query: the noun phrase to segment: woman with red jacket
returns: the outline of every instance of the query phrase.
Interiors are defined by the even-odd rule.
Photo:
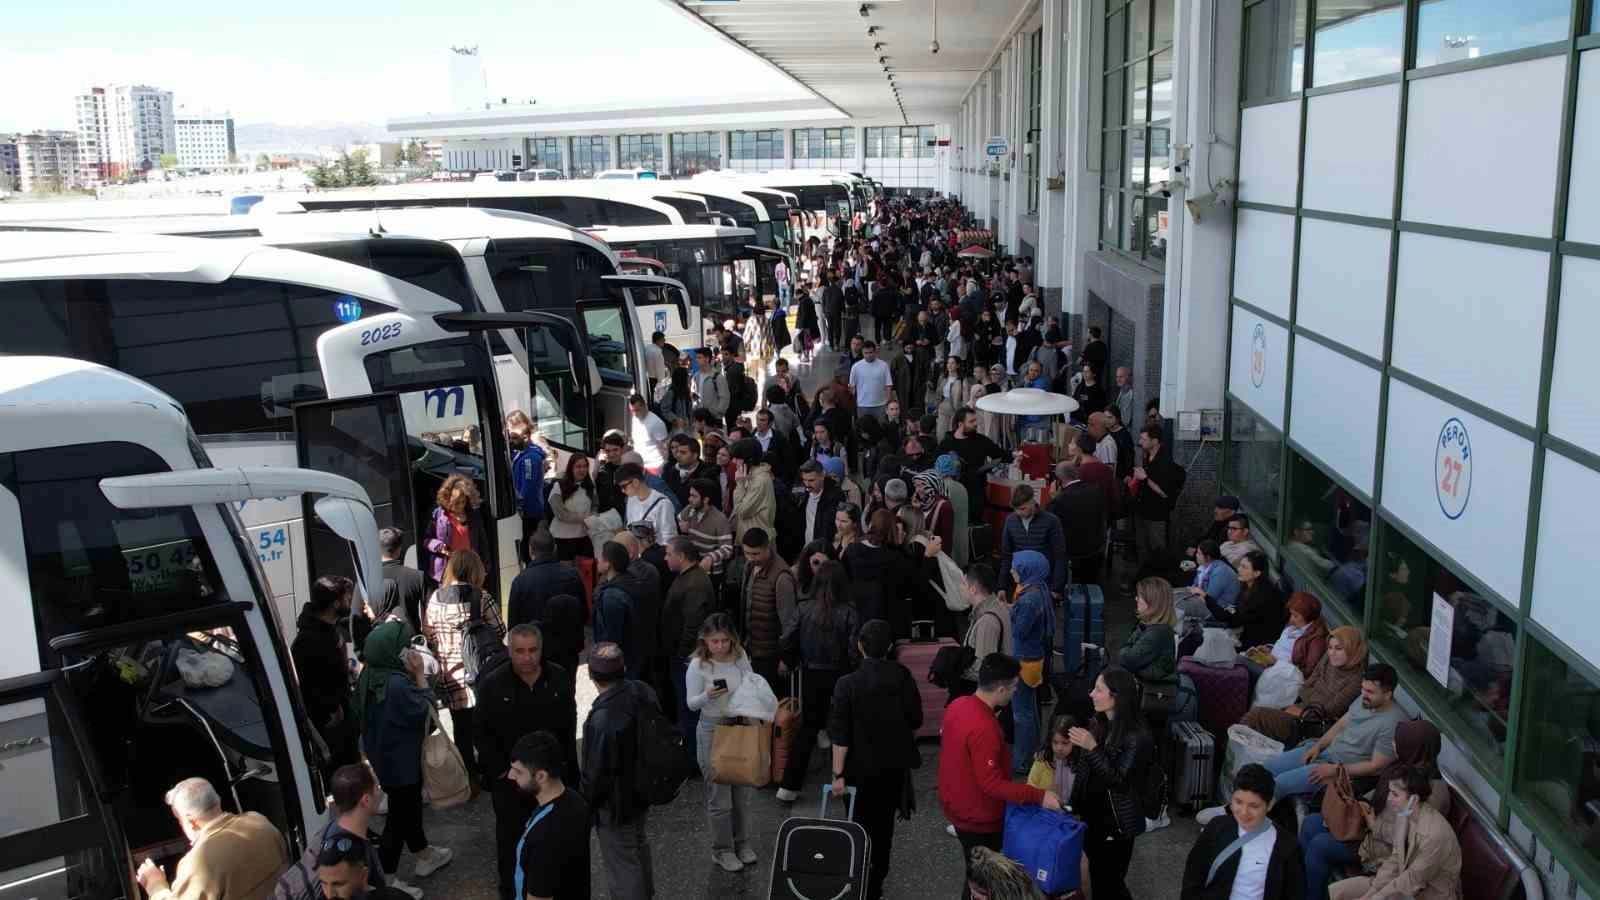
[[[1012,760],[995,711],[1011,702],[1022,669],[1015,658],[994,652],[980,662],[977,693],[956,700],[946,708],[942,727],[938,779],[938,793],[944,815],[954,825],[970,880],[971,849],[981,846],[997,851],[1001,849],[1006,804],[1039,805],[1058,811],[1063,805],[1057,794],[1010,780]]]

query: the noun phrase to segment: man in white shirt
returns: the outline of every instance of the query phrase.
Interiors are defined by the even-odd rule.
[[[852,365],[849,376],[849,385],[855,397],[859,415],[870,415],[882,421],[886,414],[886,407],[893,384],[890,366],[877,356],[877,346],[874,342],[868,341],[863,344],[863,358]]]
[[[1209,820],[1190,852],[1183,870],[1181,892],[1184,897],[1227,898],[1231,900],[1280,900],[1303,896],[1306,876],[1300,850],[1293,835],[1274,823],[1267,814],[1276,793],[1271,774],[1257,763],[1243,766],[1234,778],[1234,787],[1226,813]]]
[[[665,340],[664,333],[657,331],[652,334],[651,340],[643,349],[643,353],[649,388],[653,392],[656,384],[661,380],[667,378],[669,374],[663,351],[661,347]]]
[[[618,468],[615,479],[616,487],[626,499],[624,511],[624,522],[629,525],[643,521],[654,525],[657,541],[670,540],[678,535],[675,506],[666,495],[650,487],[645,479],[643,469],[630,463],[625,463]]]
[[[659,475],[666,460],[666,444],[669,436],[667,427],[663,421],[650,410],[642,396],[635,394],[629,398],[630,417],[630,442],[634,450],[640,454],[645,469],[655,475]]]
[[[808,460],[799,468],[800,478],[805,490],[801,500],[801,509],[804,526],[802,546],[817,540],[831,542],[836,534],[836,513],[843,500],[842,490],[830,483],[822,466],[814,460]]]
[[[1096,442],[1094,458],[1115,470],[1117,465],[1118,451],[1116,442],[1110,433],[1105,414],[1101,412],[1094,412],[1089,415],[1087,421],[1087,432]]]

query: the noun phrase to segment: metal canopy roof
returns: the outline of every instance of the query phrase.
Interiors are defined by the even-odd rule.
[[[969,88],[988,66],[1001,40],[1015,27],[1018,16],[1032,5],[1029,0],[735,0],[663,0],[675,5],[743,48],[765,60],[858,120],[890,117],[912,123],[952,120]],[[940,52],[929,52],[935,36],[935,9]]]

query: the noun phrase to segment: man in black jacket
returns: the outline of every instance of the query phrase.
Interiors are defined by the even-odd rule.
[[[865,828],[871,842],[872,856],[867,897],[881,897],[890,862],[895,816],[900,811],[912,769],[922,765],[914,734],[924,721],[917,681],[903,665],[886,658],[894,642],[890,624],[876,618],[861,626],[858,644],[863,659],[858,670],[839,679],[834,688],[827,729],[832,745],[832,791],[842,798],[847,785],[857,788],[855,820]]]
[[[681,510],[688,502],[689,483],[694,479],[702,478],[717,482],[718,472],[714,464],[703,459],[700,441],[687,433],[678,433],[669,440],[669,452],[672,460],[663,468],[662,477],[668,487],[676,497]]]
[[[326,776],[342,765],[359,761],[357,746],[359,724],[354,719],[350,706],[350,686],[347,662],[347,644],[337,625],[340,620],[349,620],[352,611],[353,581],[340,576],[321,576],[312,584],[309,601],[304,605],[297,619],[297,634],[291,646],[291,654],[308,717],[322,736],[330,751]]]
[[[1180,900],[1302,900],[1306,893],[1303,863],[1295,835],[1267,817],[1275,792],[1275,780],[1268,770],[1257,763],[1243,766],[1235,776],[1228,815],[1218,816],[1207,824],[1188,855],[1182,877]]]
[[[619,900],[644,900],[654,895],[653,867],[646,834],[649,803],[636,782],[639,717],[646,705],[660,707],[655,693],[646,683],[625,679],[625,662],[620,648],[611,643],[597,645],[589,656],[589,673],[599,693],[583,726],[582,792],[592,808],[610,896]]]
[[[379,543],[382,559],[383,589],[378,608],[373,611],[373,624],[381,621],[391,613],[402,614],[414,632],[420,630],[420,608],[428,593],[421,572],[405,565],[401,557],[404,545],[402,532],[395,528],[384,528],[379,533]]]
[[[491,795],[494,813],[500,900],[513,900],[516,845],[534,808],[530,798],[508,779],[513,749],[522,736],[543,730],[552,733],[562,745],[565,770],[561,779],[577,781],[575,685],[571,671],[542,657],[544,638],[537,625],[523,623],[512,627],[506,638],[510,662],[490,671],[475,684],[478,707],[484,714],[474,716],[474,742],[477,752],[480,783]]]
[[[792,521],[794,527],[779,535],[779,552],[786,559],[795,559],[804,546],[815,539],[831,543],[836,533],[835,513],[844,500],[842,489],[828,479],[822,466],[815,460],[808,460],[799,467],[799,478],[804,491],[783,498],[795,511],[781,520]]]
[[[1079,479],[1077,462],[1067,460],[1056,465],[1057,491],[1047,509],[1061,521],[1065,536],[1066,549],[1071,568],[1071,579],[1074,583],[1097,584],[1104,553],[1108,524],[1104,492],[1097,486]]]
[[[581,579],[573,565],[558,560],[553,537],[548,530],[540,527],[529,538],[530,563],[512,582],[509,594],[506,622],[507,627],[528,623],[545,624],[550,599],[563,594],[583,597],[584,591]]]
[[[819,280],[822,285],[822,304],[826,325],[825,345],[831,349],[841,349],[845,343],[843,331],[843,315],[845,304],[844,294],[837,279],[824,269],[819,274]]]
[[[694,735],[699,713],[688,708],[685,689],[688,659],[697,647],[699,628],[716,609],[717,591],[708,572],[701,565],[702,555],[690,538],[680,535],[667,544],[666,562],[675,575],[666,597],[660,630],[663,654],[670,664],[666,667],[674,690],[679,726],[685,736]],[[693,741],[685,741],[691,763],[695,762],[695,746]],[[698,764],[689,767],[698,772]]]

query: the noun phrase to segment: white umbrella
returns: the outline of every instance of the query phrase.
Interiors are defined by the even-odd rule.
[[[1065,395],[1034,388],[1017,388],[1003,393],[985,395],[977,400],[977,406],[979,410],[997,414],[1027,416],[1066,415],[1079,409],[1077,401]]]

